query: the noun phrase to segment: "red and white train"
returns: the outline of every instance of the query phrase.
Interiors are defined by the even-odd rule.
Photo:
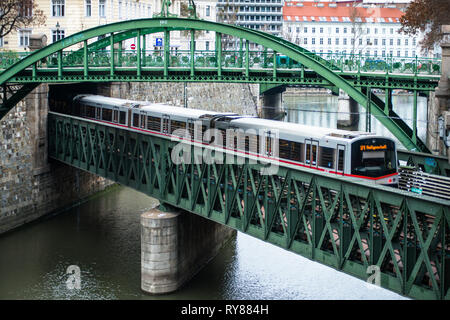
[[[193,143],[205,144],[201,137],[194,136],[194,127],[200,124],[202,134],[213,128],[221,132],[224,140],[223,147],[225,151],[232,151],[254,158],[276,159],[280,166],[297,167],[305,167],[336,175],[351,177],[386,185],[398,185],[398,163],[395,143],[392,139],[368,133],[316,127],[263,119],[231,113],[223,113],[194,109],[189,109],[162,104],[120,99],[88,94],[75,96],[70,107],[53,107],[52,112],[63,113],[100,122],[134,131],[171,138],[179,137],[174,130],[184,129]],[[240,140],[236,138],[225,140],[230,131],[246,133]],[[278,147],[278,153],[273,150],[274,144]],[[220,148],[221,144],[216,142],[215,148]],[[276,145],[271,141],[276,140]]]

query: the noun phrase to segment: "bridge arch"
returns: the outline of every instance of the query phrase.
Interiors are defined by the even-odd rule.
[[[114,42],[116,37],[123,40],[138,35],[165,31],[186,30],[204,30],[213,31],[219,34],[228,35],[255,43],[291,58],[307,68],[313,71],[332,85],[343,90],[352,98],[365,108],[369,107],[372,115],[382,123],[408,150],[427,151],[425,144],[413,134],[407,130],[412,131],[397,121],[387,116],[380,104],[376,102],[376,97],[364,93],[334,71],[335,67],[326,61],[306,50],[296,45],[278,37],[258,31],[231,25],[195,19],[162,17],[164,18],[157,18],[130,20],[100,26],[79,32],[32,53],[14,64],[0,74],[0,85],[4,85],[25,70],[39,61],[53,54],[60,52],[64,49],[79,43],[87,44],[87,40],[101,36],[114,34],[113,39],[108,38],[98,42],[99,46],[107,46]],[[0,120],[19,100],[40,83],[29,81],[28,85],[24,85],[21,93],[0,107]],[[115,34],[121,32],[121,36]],[[107,77],[104,81],[108,81]]]

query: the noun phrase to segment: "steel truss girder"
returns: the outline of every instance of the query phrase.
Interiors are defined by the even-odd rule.
[[[194,162],[204,151],[191,149],[186,156],[190,163],[173,164],[170,153],[178,142],[162,138],[128,131],[89,121],[51,113],[48,118],[49,146],[49,157],[112,180],[135,189],[169,204],[205,217],[362,279],[368,279],[368,267],[374,265],[379,267],[381,272],[381,286],[404,295],[421,299],[450,299],[449,287],[450,281],[449,267],[450,261],[450,202],[404,192],[391,188],[360,183],[341,177],[333,177],[307,169],[303,171],[280,167],[277,173],[272,175],[260,175],[263,164],[250,163],[248,159],[234,157],[233,163],[229,163],[216,150],[215,157],[224,160],[224,164],[214,163],[210,164]]]
[[[398,160],[406,161],[408,166],[412,166],[416,168],[425,172],[437,175],[445,176],[450,177],[450,164],[447,157],[434,155],[423,153],[411,152],[403,150],[398,150]]]
[[[417,144],[416,138],[405,132],[398,122],[393,120],[385,115],[384,109],[374,102],[348,81],[338,74],[336,68],[329,63],[302,48],[277,37],[264,33],[231,25],[201,20],[176,18],[153,18],[124,21],[96,27],[77,33],[54,43],[35,52],[20,60],[0,74],[0,85],[7,82],[25,69],[52,54],[58,53],[58,78],[62,79],[64,73],[61,62],[61,53],[63,49],[99,36],[126,31],[147,29],[152,30],[157,28],[185,30],[209,30],[221,34],[229,35],[250,41],[271,49],[275,52],[285,55],[304,66],[312,70],[335,86],[340,88],[361,105],[365,107],[370,106],[371,113],[376,118],[409,150],[427,151],[420,148],[421,144]],[[114,77],[115,71],[111,64],[110,74]],[[167,76],[168,66],[168,60],[163,73]],[[141,69],[140,64],[136,72],[139,78]],[[274,68],[274,79],[277,73]],[[96,81],[95,77],[91,80]]]

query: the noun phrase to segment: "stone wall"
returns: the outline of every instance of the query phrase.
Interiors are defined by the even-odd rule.
[[[34,220],[44,215],[61,209],[105,188],[111,182],[91,174],[57,162],[49,162],[47,156],[47,135],[48,85],[41,85],[30,94],[6,115],[0,122],[0,234]]]
[[[109,95],[119,98],[171,104],[177,106],[186,106],[192,108],[217,111],[222,112],[233,112],[245,115],[257,115],[257,109],[259,89],[258,85],[246,84],[224,83],[184,83],[148,82],[137,82],[133,83],[114,83],[110,85],[111,90]],[[103,93],[108,96],[107,89]]]

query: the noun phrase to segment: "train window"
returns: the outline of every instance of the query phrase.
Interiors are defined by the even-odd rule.
[[[147,116],[147,129],[159,132],[161,129],[161,118],[157,117]]]
[[[126,112],[124,111],[120,111],[120,116],[119,123],[122,124],[126,124]]]
[[[292,142],[282,139],[280,139],[279,142],[279,157],[282,158],[287,159],[291,159],[291,154],[290,156],[291,151],[291,147],[289,146],[293,143]]]
[[[137,113],[133,113],[133,121],[132,125],[135,127],[139,127],[139,114]]]
[[[171,133],[172,133],[178,129],[186,129],[186,123],[184,122],[173,120],[171,122]]]
[[[319,150],[320,157],[319,166],[329,168],[334,168],[334,149],[332,148],[324,147],[320,147]]]
[[[344,151],[343,149],[339,149],[338,152],[338,171],[344,171]]]
[[[112,110],[107,108],[103,108],[102,115],[102,120],[103,120],[107,121],[112,122]]]
[[[94,106],[86,105],[86,117],[91,118],[95,118],[96,110],[96,108]]]
[[[118,121],[119,111],[118,109],[114,109],[113,112],[113,117],[112,121],[115,123],[119,122]]]
[[[304,145],[303,143],[293,142],[291,144],[291,159],[295,161],[302,162],[304,161]]]

